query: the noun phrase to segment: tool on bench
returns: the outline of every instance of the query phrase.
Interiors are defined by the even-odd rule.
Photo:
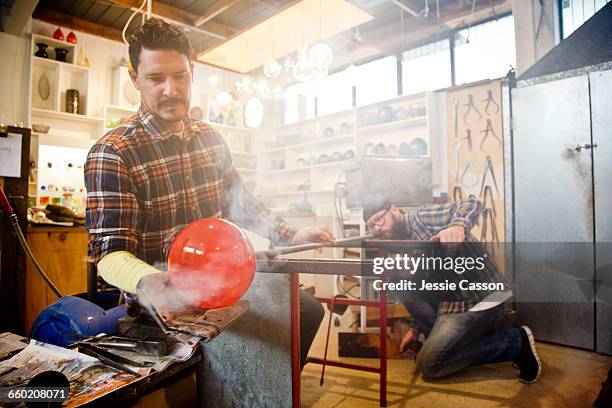
[[[479,194],[479,196],[482,196],[484,191],[485,183],[487,176],[490,173],[497,193],[499,198],[500,192],[497,184],[491,156],[487,155],[486,157],[486,161],[484,169],[482,176],[481,187]]]
[[[503,143],[502,140],[497,136],[493,128],[492,124],[491,119],[488,118],[486,124],[486,128],[480,132],[485,134],[480,144],[480,148],[484,153],[484,145],[487,139],[491,136],[497,143],[500,147]]]
[[[463,139],[467,141],[468,150],[470,153],[473,152],[473,147],[471,131],[472,130],[468,129],[466,131],[466,135]]]
[[[482,101],[485,102],[485,106],[484,110],[487,115],[491,115],[490,111],[488,110],[492,108],[492,105],[495,109],[495,111],[491,113],[498,113],[499,111],[499,106],[494,97],[493,92],[492,90],[487,90],[487,98]]]
[[[161,357],[167,355],[169,350],[169,343],[164,339],[155,339],[141,340],[124,337],[110,336],[112,337],[104,338],[98,341],[77,341],[73,343],[80,345],[84,344],[89,345],[93,345],[100,348],[104,348],[122,350],[135,352],[141,355]]]
[[[94,345],[84,342],[87,344],[79,344],[79,352],[97,358],[104,364],[122,371],[128,372],[137,376],[142,376],[139,372],[132,369],[127,366],[148,367],[152,365],[148,363],[147,364],[134,361],[107,351]]]
[[[468,174],[468,170],[473,166],[472,160],[468,160],[465,166],[461,176],[461,182],[462,186],[467,187],[472,187],[477,185],[479,180],[479,177],[477,173],[472,171],[473,172],[469,172],[474,175],[474,179],[473,182],[467,182],[466,179],[466,175]]]
[[[468,96],[468,103],[463,106],[467,108],[463,116],[463,121],[465,125],[469,125],[468,121],[468,117],[472,111],[476,113],[478,116],[478,120],[479,122],[482,118],[482,114],[481,113],[475,105],[474,101],[474,97],[471,93]]]

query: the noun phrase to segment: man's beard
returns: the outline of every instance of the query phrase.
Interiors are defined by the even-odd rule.
[[[180,104],[185,111],[186,114],[188,107],[188,102],[181,98],[167,98],[157,103],[157,110],[156,114],[163,120],[167,122],[177,122],[183,120],[183,115],[173,115],[170,118],[164,117],[168,115],[162,115],[162,110],[166,107],[175,107]]]
[[[397,220],[395,221],[394,221],[389,234],[390,239],[396,240],[407,239],[408,237],[408,232],[406,226],[406,225],[403,221]]]

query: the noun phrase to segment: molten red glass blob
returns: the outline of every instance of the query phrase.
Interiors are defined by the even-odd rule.
[[[183,229],[177,236],[171,246],[168,258],[168,269],[172,285],[179,290],[181,296],[195,306],[206,309],[224,307],[235,303],[248,289],[253,279],[256,267],[256,259],[254,249],[242,231],[232,223],[224,220],[213,218],[206,218],[194,222]]]

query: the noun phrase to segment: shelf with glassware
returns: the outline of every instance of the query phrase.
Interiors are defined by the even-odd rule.
[[[78,149],[83,156],[83,160],[69,160],[72,164],[83,161],[88,150],[104,131],[104,118],[87,114],[93,108],[88,104],[90,80],[90,70],[88,66],[77,65],[77,59],[85,64],[79,53],[79,45],[32,33],[30,48],[27,118],[29,127],[33,129],[31,145],[31,156],[38,170],[35,179],[30,181],[30,194],[37,197],[39,206],[41,196],[49,196],[48,186],[54,185],[60,191],[53,191],[61,196],[66,192],[78,192],[83,187],[82,182],[83,177],[74,176],[75,184],[66,185],[59,179],[54,182],[41,179],[42,167],[39,162],[43,161],[45,166],[52,165],[53,160],[40,156],[40,146],[61,146],[67,149]],[[83,173],[75,164],[74,168]]]
[[[287,198],[298,193],[301,189],[308,188],[313,191],[333,191],[335,185],[346,170],[353,167],[361,155],[371,155],[413,157],[432,156],[437,150],[433,148],[438,138],[437,96],[431,93],[420,94],[400,97],[272,129],[266,132],[267,137],[258,164],[260,184],[259,194],[264,197],[275,197],[274,205],[289,204]],[[321,203],[329,211],[334,207]],[[320,202],[325,198],[320,197]]]
[[[257,130],[245,127],[208,122],[210,125],[221,133],[231,152],[234,166],[242,177],[244,178],[248,188],[254,192],[257,173],[257,154],[253,152],[253,138],[257,136]]]

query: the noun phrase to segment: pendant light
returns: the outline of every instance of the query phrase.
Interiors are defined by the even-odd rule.
[[[263,121],[264,113],[264,107],[261,101],[256,97],[252,97],[246,103],[244,112],[245,118],[245,122],[246,126],[252,128],[256,128],[260,127]]]
[[[283,67],[274,59],[269,60],[264,66],[263,70],[265,76],[271,79],[273,79],[279,76],[281,72]]]
[[[293,69],[293,74],[296,79],[301,82],[307,81],[313,78],[315,70],[308,56],[306,47],[301,47],[298,51],[298,58],[296,63]]]
[[[330,46],[324,43],[320,42],[312,46],[309,53],[309,59],[314,68],[319,71],[321,70],[328,69],[332,62],[333,58],[333,52]]]

